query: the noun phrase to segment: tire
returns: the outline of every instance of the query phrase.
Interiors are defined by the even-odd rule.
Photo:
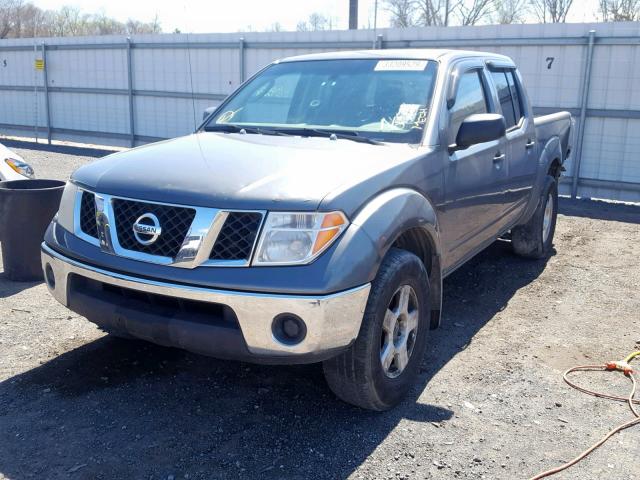
[[[105,329],[101,328],[102,331],[109,335],[109,337],[114,338],[129,340],[134,340],[137,338],[135,337],[124,330],[113,328]]]
[[[429,284],[427,271],[418,257],[406,251],[392,248],[385,257],[373,282],[358,337],[347,351],[323,363],[324,374],[329,386],[336,396],[346,402],[368,410],[384,411],[398,404],[405,396],[414,383],[426,348],[430,325]],[[400,354],[401,349],[393,340],[398,329],[398,345],[405,339],[407,358]],[[381,358],[385,352],[393,352],[384,359],[394,358],[385,371]],[[401,298],[407,298],[407,308],[403,308]],[[392,312],[407,311],[398,316]],[[411,325],[417,325],[416,329],[410,332]],[[389,327],[396,324],[396,328]]]
[[[556,177],[547,174],[545,180],[545,184],[537,207],[534,213],[527,223],[513,228],[511,240],[513,249],[515,253],[525,258],[538,259],[545,258],[549,256],[551,252],[557,219],[558,203],[558,182]],[[551,201],[550,210],[546,209]],[[549,222],[545,222],[545,216]]]

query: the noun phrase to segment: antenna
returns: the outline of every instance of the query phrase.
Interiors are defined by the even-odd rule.
[[[374,7],[374,17],[373,34],[374,32],[373,38],[374,36],[373,43],[373,49],[377,49],[377,22],[378,4],[378,0],[375,0]]]
[[[192,108],[193,124],[193,131],[195,132],[198,126],[196,119],[196,113],[195,96],[193,80],[193,76],[191,56],[191,30],[190,25],[187,25],[187,48],[188,62],[189,78]],[[187,6],[184,2],[185,20],[187,17]]]

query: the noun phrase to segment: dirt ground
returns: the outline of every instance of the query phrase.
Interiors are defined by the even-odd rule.
[[[366,412],[337,401],[325,385],[320,366],[271,367],[216,360],[141,342],[110,338],[82,318],[66,310],[49,296],[43,284],[10,282],[0,274],[0,479],[211,479],[215,478],[316,479],[348,478],[359,479],[523,479],[568,460],[632,414],[624,404],[595,399],[568,388],[561,379],[562,370],[574,365],[620,359],[633,350],[640,334],[640,206],[562,199],[553,256],[546,261],[527,261],[514,256],[507,242],[497,242],[445,281],[444,325],[433,333],[419,380],[410,397],[394,410],[384,413]],[[640,426],[619,434],[580,465],[554,479],[623,480],[640,478]],[[104,151],[63,147],[43,150],[24,143],[6,142],[32,164],[40,177],[66,178],[73,169]],[[580,375],[582,383],[622,395],[630,385],[620,374]]]

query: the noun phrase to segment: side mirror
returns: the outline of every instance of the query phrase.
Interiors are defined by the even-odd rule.
[[[209,107],[205,109],[203,113],[203,121],[207,119],[211,113],[213,113],[217,107]]]
[[[463,150],[473,145],[500,139],[506,132],[506,123],[503,115],[492,113],[487,113],[483,114],[477,114],[471,115],[464,119],[459,128],[456,138],[456,143],[449,146],[449,152],[452,153],[459,150]]]

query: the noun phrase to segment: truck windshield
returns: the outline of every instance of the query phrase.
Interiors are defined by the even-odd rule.
[[[347,60],[329,60],[284,62],[270,66],[236,93],[206,122],[205,130],[233,131],[234,127],[246,128],[246,133],[271,133],[311,135],[329,132],[381,141],[409,143],[419,143],[427,120],[436,76],[436,62],[424,60],[404,59],[373,60],[369,59],[351,59]]]

